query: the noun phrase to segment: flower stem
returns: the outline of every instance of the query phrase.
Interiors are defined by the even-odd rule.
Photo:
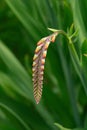
[[[75,48],[73,44],[72,39],[77,33],[77,31],[75,32],[70,36],[65,32],[62,30],[58,30],[49,28],[47,29],[53,32],[58,32],[58,34],[61,34],[65,36],[68,41],[69,44],[68,45],[69,51],[73,64],[78,75],[84,88],[86,94],[87,96],[87,81],[84,73],[83,72],[81,60],[79,58]]]

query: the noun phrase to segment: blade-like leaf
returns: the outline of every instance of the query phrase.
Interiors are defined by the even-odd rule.
[[[24,129],[29,130],[31,130],[27,124],[18,116],[20,115],[18,115],[12,110],[4,104],[2,103],[0,103],[0,107],[6,110],[16,118],[21,124],[24,128]]]
[[[70,0],[72,9],[73,11],[73,15],[76,28],[80,29],[79,30],[79,41],[81,45],[82,43],[85,39],[87,36],[87,30],[86,30],[83,18],[82,10],[83,7],[84,9],[83,4],[81,1],[81,0],[80,1],[76,0],[72,0],[74,1]],[[86,1],[84,5],[87,7],[87,3]],[[80,5],[81,3],[81,6]],[[81,7],[82,6],[82,8]]]
[[[31,87],[32,87],[31,81],[30,78],[27,73],[23,67],[14,56],[2,42],[0,42],[0,57],[4,62],[9,70],[10,74],[9,74],[11,79],[14,81],[15,81],[16,85],[17,88],[17,86],[21,89],[16,88],[14,89],[15,85],[7,76],[3,75],[1,75],[5,77],[3,78],[6,78],[6,83],[5,83],[2,85],[10,84],[11,87],[13,87],[13,90],[17,90],[16,93],[18,90],[18,93],[25,95],[25,94],[27,95],[23,97],[25,97],[29,100],[30,99],[31,101],[35,106],[37,110],[41,115],[45,121],[49,126],[50,127],[55,130],[55,127],[51,126],[54,121],[53,117],[50,114],[45,108],[44,105],[41,104],[37,107],[34,103],[33,95]],[[1,77],[1,82],[2,84],[4,80]],[[10,83],[11,81],[11,85]],[[21,90],[22,88],[22,92]]]
[[[57,123],[54,124],[60,129],[58,130],[86,130],[86,128],[74,128],[76,129],[65,128],[61,125]]]
[[[31,33],[32,36],[36,39],[38,39],[39,35],[38,37],[38,33],[37,33],[34,31],[32,31],[36,28],[39,32],[40,31],[40,27],[43,27],[39,25],[39,28],[37,24],[37,23],[31,15],[29,15],[28,10],[23,2],[24,1],[19,1],[9,0],[5,0],[6,2],[12,10],[22,23],[24,26],[28,31],[29,33],[31,29],[32,30]]]

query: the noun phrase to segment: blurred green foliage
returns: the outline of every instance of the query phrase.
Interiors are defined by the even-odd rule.
[[[26,0],[0,0],[0,130],[55,130],[59,129],[64,130],[79,128],[75,130],[86,130],[87,128],[87,57],[84,56],[84,53],[87,53],[87,18],[86,14],[87,10],[87,0]],[[74,30],[78,29],[78,36],[73,41],[73,46],[75,47],[77,54],[79,58],[79,62],[75,59],[74,52],[73,54],[70,46],[69,48],[67,41],[63,36],[59,36],[54,44],[51,44],[48,50],[48,54],[46,60],[45,70],[44,81],[43,93],[41,101],[39,105],[36,105],[33,95],[32,76],[32,60],[36,44],[41,38],[46,36],[51,33],[46,29],[49,27],[57,29],[61,29],[67,32],[72,24],[73,23],[76,29]],[[55,122],[61,124],[62,126],[59,125],[55,126],[54,124]]]

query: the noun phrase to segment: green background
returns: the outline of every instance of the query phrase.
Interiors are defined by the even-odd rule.
[[[87,130],[87,58],[83,54],[87,54],[87,0],[0,0],[0,130],[56,130],[58,129],[65,130],[77,128],[84,128],[80,130]],[[70,32],[70,26],[74,23],[74,30],[78,28],[78,35],[73,39],[73,43],[77,53],[79,60],[77,64],[74,54],[68,47],[68,43],[65,37],[61,36],[58,36],[55,42],[50,45],[46,59],[44,79],[43,92],[41,100],[39,104],[36,104],[33,96],[32,73],[32,61],[37,42],[42,38],[51,34],[51,32],[47,30],[48,27],[52,28],[59,29]],[[58,123],[57,127],[54,123]],[[81,64],[79,63],[81,60]],[[72,27],[71,30],[72,33]],[[58,125],[59,124],[63,126]]]

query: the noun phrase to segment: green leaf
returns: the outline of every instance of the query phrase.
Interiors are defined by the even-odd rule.
[[[87,54],[87,40],[86,38],[82,44],[81,51],[82,51],[82,55]]]
[[[77,128],[73,129],[65,128],[61,125],[57,123],[54,124],[60,129],[58,130],[86,130],[86,128]]]
[[[87,39],[85,39],[81,47],[81,54],[82,58],[81,56],[82,60],[82,66],[84,70],[84,72],[87,78],[87,72],[86,74],[87,70]]]
[[[23,1],[19,1],[9,0],[5,0],[6,2],[15,14],[22,23],[26,29],[30,32],[31,29],[31,35],[36,39],[38,39],[39,35],[38,37],[38,33],[36,33],[35,29],[36,27],[36,30],[40,31],[40,27],[41,27],[39,24],[39,28],[36,22],[32,16],[33,15],[29,15],[29,11],[26,7],[26,6]]]
[[[68,44],[70,54],[73,64],[78,75],[84,88],[84,89],[87,96],[87,85],[86,87],[87,81],[82,67],[77,53],[74,46],[73,42],[70,44]]]
[[[4,46],[2,42],[0,42],[0,56],[1,58],[4,62],[8,68],[11,76],[13,73],[12,79],[14,79],[17,84],[17,86],[19,85],[19,90],[20,89],[20,85],[19,84],[22,83],[25,84],[21,86],[22,91],[26,92],[28,96],[29,95],[28,97],[30,97],[30,99],[33,99],[33,97],[31,93],[32,89],[31,91],[32,82],[31,84],[31,79],[28,75],[23,67],[19,62],[8,49]]]
[[[24,97],[28,100],[29,100],[35,105],[36,109],[41,115],[47,124],[54,129],[56,128],[50,125],[54,122],[54,119],[53,118],[45,108],[44,105],[40,104],[37,106],[34,101],[32,89],[31,86],[32,88],[31,78],[29,76],[26,71],[20,63],[8,49],[1,41],[0,43],[0,57],[6,65],[9,71],[8,75],[10,76],[6,76],[5,74],[1,73],[1,77],[0,82],[1,84],[4,88],[5,90],[5,86],[7,86],[13,90],[11,91],[15,90],[17,93],[22,94],[20,95]],[[7,91],[6,89],[5,91]]]
[[[61,125],[57,123],[54,124],[60,129],[58,130],[70,130],[72,129],[65,128]]]
[[[1,108],[6,110],[7,111],[17,119],[22,125],[26,130],[31,130],[27,124],[20,118],[18,114],[17,114],[12,110],[4,104],[2,103],[0,103],[0,106]]]
[[[80,0],[81,1],[76,0],[78,1],[74,0],[73,1],[71,0],[70,1],[73,12],[74,22],[76,27],[79,31],[79,40],[80,44],[84,41],[87,36],[87,31],[85,27],[85,23],[83,17],[82,8],[84,8],[84,6],[87,7],[87,2],[85,1],[84,0],[85,4],[82,4],[84,3]],[[86,18],[86,15],[85,16]]]

